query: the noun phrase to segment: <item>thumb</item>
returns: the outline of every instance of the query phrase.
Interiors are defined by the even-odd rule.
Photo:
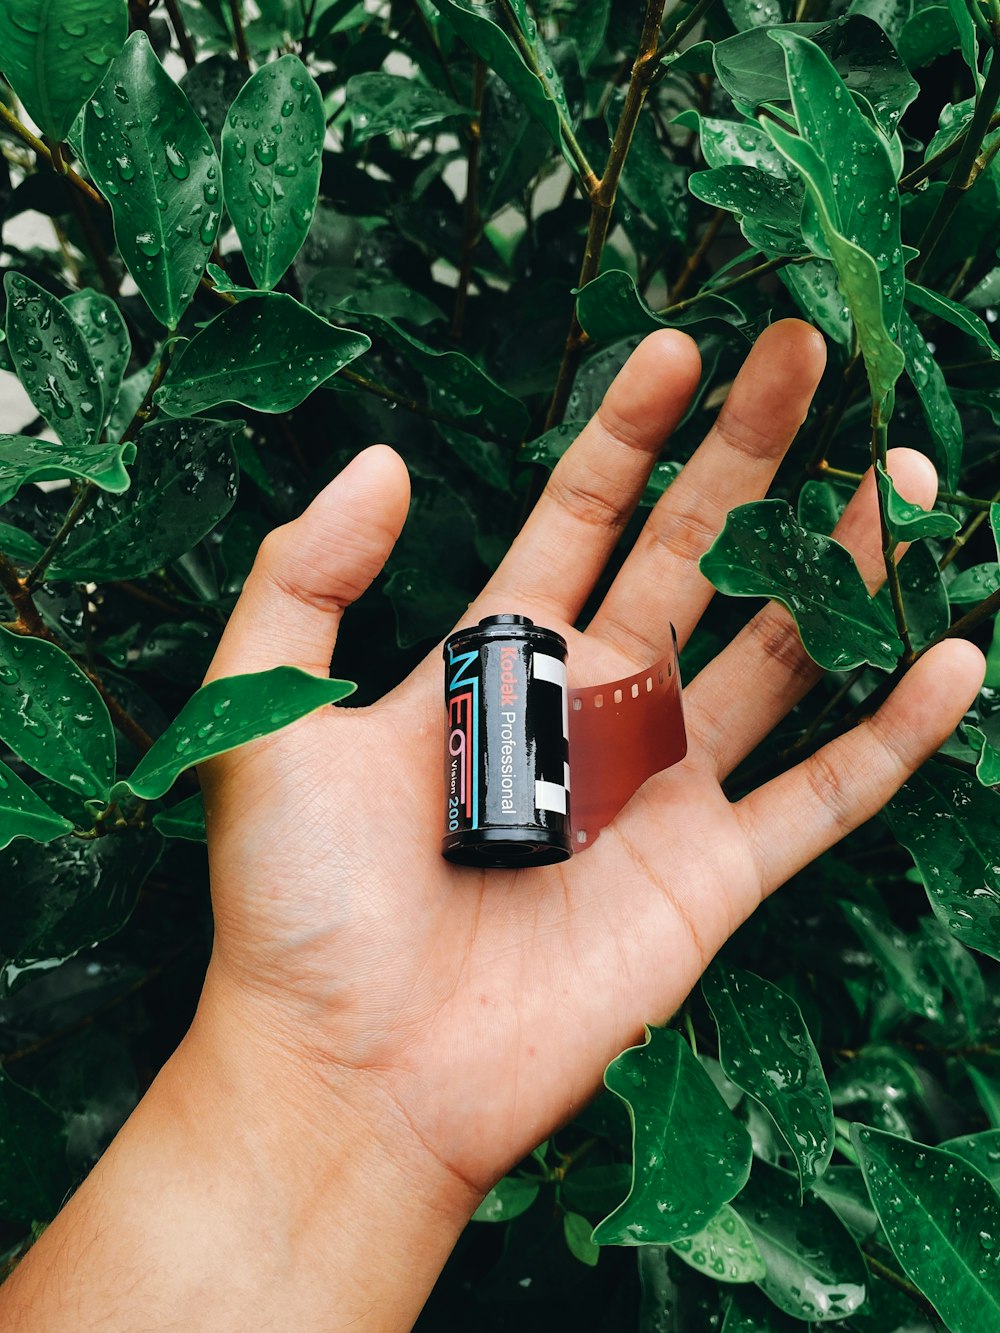
[[[299,518],[272,531],[262,543],[207,674],[205,683],[220,677],[292,665],[322,676],[327,675],[343,611],[365,591],[384,565],[402,529],[409,503],[409,480],[404,462],[392,449],[378,444],[363,451],[325,487]]]

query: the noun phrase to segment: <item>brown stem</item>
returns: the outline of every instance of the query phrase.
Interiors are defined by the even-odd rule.
[[[598,275],[619,185],[638,119],[653,77],[658,67],[657,45],[665,0],[647,0],[645,16],[639,47],[603,174],[590,193],[591,212],[578,286],[581,290]],[[544,428],[549,429],[562,420],[584,346],[583,333],[574,307],[561,361]]]
[[[235,48],[238,59],[249,68],[250,62],[250,55],[247,45],[245,32],[243,24],[240,0],[229,0],[229,9],[233,27]]]
[[[0,122],[36,154],[56,170],[52,151],[44,142],[30,131],[9,109],[0,99]],[[80,190],[101,207],[106,206],[103,197],[87,182],[69,167],[64,174],[74,187]]]
[[[906,1294],[922,1312],[937,1321],[937,1313],[931,1302],[925,1298],[918,1288],[901,1275],[874,1256],[863,1250],[865,1260],[873,1273]]]
[[[985,522],[990,513],[993,504],[1000,502],[1000,491],[997,491],[993,498],[983,506],[955,537],[939,563],[939,569],[943,570],[954,560],[975,533]]]
[[[902,193],[913,190],[936,171],[940,166],[944,165],[958,155],[964,145],[966,136],[962,135],[923,164],[899,179],[899,188]],[[989,122],[987,132],[1000,128],[1000,112],[992,115]]]
[[[719,208],[715,212],[697,244],[687,257],[677,278],[668,292],[668,307],[679,303],[699,267],[715,240],[728,215],[726,210]]]
[[[451,326],[451,337],[456,341],[461,341],[470,282],[472,277],[474,252],[482,233],[482,222],[479,211],[478,199],[479,168],[482,137],[482,116],[486,79],[486,64],[481,58],[476,57],[474,65],[473,92],[472,100],[475,117],[469,127],[469,140],[466,190],[464,204],[464,237]]]
[[[165,0],[166,9],[171,22],[180,52],[187,68],[191,70],[197,62],[197,57],[184,23],[176,0]]]
[[[766,261],[720,284],[704,287],[692,296],[665,307],[657,312],[661,317],[669,318],[684,312],[699,302],[711,296],[722,295],[743,285],[748,282],[777,271],[791,264],[808,262],[814,257],[810,255],[801,257],[779,256]]]
[[[104,248],[90,212],[90,203],[84,195],[76,191],[70,191],[72,206],[86,244],[105,290],[114,300],[120,296],[120,285],[118,277]]]
[[[715,2],[715,0],[699,0],[694,9],[688,17],[673,30],[657,51],[657,58],[661,60],[676,49],[684,39],[702,19]]]
[[[939,490],[937,498],[941,502],[971,509],[982,510],[986,515],[996,500],[974,497]],[[814,470],[818,476],[859,484],[865,474],[854,471],[837,468],[822,462]]]

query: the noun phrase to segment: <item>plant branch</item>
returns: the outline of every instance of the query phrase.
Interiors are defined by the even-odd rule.
[[[462,335],[469,288],[472,276],[474,251],[483,233],[478,201],[479,169],[482,138],[482,117],[486,79],[486,63],[477,55],[474,66],[472,105],[476,115],[469,126],[466,190],[464,204],[464,225],[463,246],[450,330],[452,339],[459,341]]]
[[[403,408],[415,414],[487,440],[498,443],[504,443],[506,437],[477,428],[473,419],[458,418],[439,411],[429,405],[394,390],[387,386],[345,368],[338,373],[337,378],[379,398],[386,402]]]
[[[166,9],[177,41],[178,47],[187,69],[192,69],[197,62],[196,54],[179,9],[177,0],[165,0]]]
[[[35,135],[0,100],[0,123],[24,143],[40,158],[56,171],[56,166],[52,150],[39,137]],[[100,206],[105,207],[105,200],[93,187],[71,168],[67,168],[64,174],[71,184]]]
[[[523,32],[509,0],[499,0],[500,6],[509,24],[512,36],[523,59],[533,74],[537,77],[556,110],[562,136],[569,154],[578,173],[581,187],[588,198],[598,186],[596,175],[583,150],[576,138],[572,127],[554,92],[550,83],[539,62],[536,51]],[[662,3],[659,8],[662,14]]]
[[[703,260],[729,215],[725,209],[717,208],[695,247],[686,258],[679,274],[668,293],[668,308],[679,303]]]
[[[890,531],[886,513],[886,504],[881,487],[876,486],[883,558],[887,582],[898,635],[903,645],[903,661],[907,664],[913,661],[914,653],[908,627],[906,612],[895,555],[897,543]],[[871,457],[873,470],[877,465],[887,473],[887,424],[882,418],[881,404],[873,401],[872,420]]]
[[[239,60],[249,68],[250,58],[243,22],[241,8],[241,0],[229,0],[229,10],[232,23],[236,53]]]
[[[1000,491],[997,491],[992,500],[979,507],[981,502],[977,502],[978,511],[974,516],[956,536],[939,562],[939,569],[943,570],[954,560],[975,533],[984,523],[988,517],[993,504],[1000,502]]]
[[[934,212],[928,222],[919,243],[920,254],[913,272],[913,279],[918,280],[946,230],[964,194],[973,184],[978,174],[977,160],[1000,97],[1000,27],[991,20],[993,39],[993,59],[985,82],[977,97],[972,120],[959,149],[950,178]]]
[[[874,1256],[863,1250],[865,1261],[873,1273],[906,1294],[923,1312],[937,1320],[937,1314],[931,1302],[925,1298],[918,1288],[901,1275]]]
[[[667,55],[672,53],[705,16],[716,0],[699,0],[687,19],[683,20],[669,35],[656,52],[657,59],[661,60]]]
[[[707,285],[690,297],[667,306],[656,312],[662,317],[669,318],[684,312],[707,297],[724,294],[756,279],[777,271],[791,264],[804,263],[815,257],[810,255],[801,257],[781,256],[770,259],[718,285]]]
[[[603,174],[590,193],[591,213],[578,283],[580,290],[597,277],[621,178],[636,126],[650,84],[658,66],[657,45],[665,0],[647,0],[639,51],[633,64],[631,75]],[[574,309],[545,425],[546,430],[557,424],[562,419],[584,346],[583,333]]]
[[[939,490],[937,500],[943,503],[982,511],[988,513],[993,503],[998,502],[990,499],[974,497]],[[819,476],[836,480],[842,480],[857,484],[863,479],[864,473],[837,468],[823,462],[814,469]]]

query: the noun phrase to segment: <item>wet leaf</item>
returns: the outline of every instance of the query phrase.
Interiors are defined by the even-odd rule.
[[[762,128],[754,120],[732,121],[703,116],[698,110],[690,108],[677,115],[673,123],[698,131],[702,153],[709,168],[719,168],[732,165],[753,167],[775,178],[788,178],[788,165]]]
[[[769,256],[780,255],[796,256],[809,253],[809,247],[802,235],[800,222],[803,198],[801,183],[774,176],[755,167],[743,165],[732,165],[691,173],[688,184],[695,197],[710,205],[734,213],[749,244]]]
[[[744,313],[732,302],[723,297],[707,296],[690,309],[673,316],[660,314],[652,310],[637,290],[631,276],[623,271],[611,269],[603,273],[580,290],[577,295],[577,315],[582,327],[594,341],[611,343],[627,337],[652,332],[661,328],[683,328],[706,321],[719,320],[732,326],[744,323]]]
[[[24,1222],[47,1222],[56,1214],[71,1183],[66,1156],[66,1132],[63,1118],[42,1099],[0,1071],[0,1140],[5,1148],[0,1160],[0,1216],[8,1220]]]
[[[901,345],[905,354],[907,373],[916,391],[934,444],[937,460],[945,477],[947,490],[956,490],[958,483],[964,442],[962,421],[936,360],[921,332],[905,312],[901,317],[900,331]]]
[[[985,983],[975,956],[948,931],[944,927],[936,917],[928,916],[920,919],[920,928],[923,939],[923,952],[928,963],[937,974],[946,990],[951,993],[964,1017],[967,1030],[973,1041],[978,1040],[981,1019],[986,1001]]]
[[[63,302],[84,338],[102,386],[105,426],[117,401],[131,355],[131,340],[123,317],[116,303],[109,297],[90,288],[85,288],[66,297]]]
[[[820,1179],[814,1181],[811,1190],[828,1205],[859,1240],[865,1240],[874,1234],[879,1224],[868,1194],[862,1173],[858,1168],[848,1165],[831,1165]]]
[[[951,604],[962,605],[979,603],[1000,589],[1000,566],[995,562],[987,562],[964,569],[947,585],[947,594]]]
[[[43,553],[44,547],[35,537],[8,523],[0,522],[0,551],[15,565],[25,567],[33,565]],[[4,438],[0,436],[0,460],[3,456]],[[0,462],[0,494],[2,494],[2,462]]]
[[[56,142],[65,140],[81,107],[92,96],[114,56],[120,51],[128,32],[128,10],[123,0],[6,0],[0,8],[0,48],[4,75],[39,128]]]
[[[716,961],[702,978],[702,992],[711,1010],[719,1032],[719,1060],[728,1078],[767,1110],[796,1161],[803,1189],[826,1170],[833,1150],[834,1133],[832,1100],[821,1063],[798,1005],[778,987],[746,970],[729,968]]]
[[[784,500],[767,500],[741,505],[729,513],[723,531],[700,561],[700,570],[719,591],[731,596],[770,597],[784,605],[795,618],[806,650],[819,665],[829,670],[847,670],[866,662],[887,669],[893,666],[902,648],[869,595],[852,557],[841,545],[825,535],[809,532],[800,524]]]
[[[290,266],[308,234],[317,203],[322,165],[322,148],[326,129],[322,95],[312,76],[297,56],[288,55],[262,66],[242,88],[229,110],[222,136],[222,173],[226,205],[240,240],[243,257],[258,289],[272,289]]]
[[[851,15],[863,15],[877,23],[892,41],[896,42],[906,21],[910,16],[913,0],[852,0],[847,12]]]
[[[953,515],[940,511],[927,511],[903,498],[896,489],[892,479],[880,464],[876,464],[876,475],[878,488],[882,496],[887,525],[892,536],[897,541],[914,541],[922,538],[951,536],[960,529],[961,523]]]
[[[104,798],[114,780],[115,746],[109,711],[92,683],[61,648],[48,641],[0,629],[0,739],[38,773],[48,776],[82,797]]]
[[[18,376],[34,405],[66,447],[78,453],[94,452],[104,420],[103,386],[85,340],[69,312],[60,301],[21,273],[8,272],[3,280],[7,299],[6,339]]]
[[[539,1182],[520,1177],[506,1176],[489,1191],[471,1217],[473,1222],[506,1222],[526,1211],[535,1200],[539,1191]]]
[[[724,6],[738,31],[743,32],[753,28],[759,28],[782,23],[784,17],[780,0],[724,0]]]
[[[989,1179],[995,1188],[1000,1187],[1000,1129],[994,1129],[962,1135],[938,1144],[940,1150],[957,1156],[969,1163]]]
[[[178,83],[212,140],[217,153],[221,154],[221,136],[229,108],[250,76],[247,66],[229,54],[215,54],[199,62],[185,73]]]
[[[92,481],[103,490],[118,494],[128,489],[131,480],[122,460],[129,450],[129,446],[98,444],[87,450],[80,450],[76,445],[63,445],[24,436],[0,436],[0,505],[5,504],[24,486],[30,482],[70,478]]]
[[[929,762],[911,778],[886,808],[886,817],[896,838],[910,851],[937,917],[961,943],[1000,959],[1000,795],[962,771]]]
[[[6,898],[0,922],[0,957],[6,960],[2,975],[3,988],[9,993],[31,977],[117,933],[130,918],[142,885],[160,857],[162,838],[151,831],[123,830],[89,841],[65,837],[46,846],[19,840],[0,854],[0,883],[17,887],[17,893]]]
[[[975,1066],[967,1062],[965,1068],[980,1104],[987,1117],[989,1124],[995,1129],[1000,1129],[1000,1084]]]
[[[952,1333],[976,1333],[1000,1323],[1000,1199],[987,1178],[949,1153],[863,1126],[852,1126],[852,1140],[861,1160],[869,1192],[893,1252],[907,1275],[929,1299]]]
[[[908,281],[906,287],[906,300],[911,304],[948,323],[961,332],[975,339],[994,361],[1000,358],[1000,349],[992,337],[989,325],[982,319],[964,306],[937,292]]]
[[[191,549],[231,509],[237,490],[237,470],[230,439],[243,423],[196,420],[155,421],[140,432],[132,488],[123,496],[100,495],[84,513],[49,568],[47,579],[79,581],[132,578],[161,566]]]
[[[898,47],[901,56],[911,70],[931,63],[938,57],[946,54],[959,45],[959,33],[947,3],[931,5],[916,11],[904,26],[900,36]]]
[[[69,832],[73,826],[71,822],[56,812],[43,800],[6,765],[0,762],[0,850],[8,846],[15,838],[24,837],[39,843],[47,843]],[[0,665],[0,677],[4,668]]]
[[[802,222],[804,236],[818,257],[831,259],[837,271],[839,288],[852,313],[875,402],[885,401],[903,368],[903,356],[895,342],[902,313],[904,270],[896,173],[883,139],[855,104],[838,72],[818,47],[801,36],[778,29],[772,34],[784,50],[792,99],[801,139],[768,120],[765,127],[776,147],[800,173],[809,195]]]
[[[103,85],[86,107],[82,148],[89,172],[111,206],[118,249],[150,310],[168,329],[174,329],[191,300],[215,242],[221,217],[221,182],[219,162],[212,142],[185,96],[159,63],[144,32],[134,32],[112,64]]]
[[[887,916],[879,916],[857,903],[843,902],[841,907],[850,923],[884,973],[890,988],[910,1012],[931,1020],[940,1020],[942,1016],[942,997],[940,983],[922,949],[921,941],[902,932]]]
[[[866,1299],[867,1270],[862,1255],[850,1233],[826,1204],[808,1192],[800,1199],[798,1183],[793,1175],[755,1160],[751,1180],[735,1202],[736,1209],[748,1225],[766,1266],[766,1275],[758,1285],[778,1308],[799,1320],[813,1322],[844,1318],[860,1308]]]
[[[605,1072],[605,1085],[627,1104],[633,1128],[633,1180],[627,1199],[595,1228],[594,1239],[599,1244],[638,1245],[665,1244],[700,1231],[743,1186],[750,1168],[751,1144],[746,1131],[733,1116],[682,1036],[675,1031],[648,1027],[646,1044],[627,1050],[613,1060]]]
[[[630,1187],[631,1168],[623,1163],[616,1163],[604,1166],[584,1167],[572,1169],[561,1183],[560,1197],[569,1207],[590,1217],[601,1218],[614,1209]]]
[[[766,1274],[764,1262],[750,1229],[734,1208],[727,1204],[700,1232],[673,1242],[671,1247],[677,1255],[692,1267],[719,1282],[734,1283],[760,1282]]]
[[[473,113],[443,93],[414,81],[411,77],[378,71],[369,71],[352,75],[346,84],[344,105],[337,122],[350,123],[352,143],[359,145],[374,137],[395,131],[414,132],[460,117],[467,120]]]
[[[213,757],[270,734],[324,706],[340,701],[357,688],[347,681],[321,679],[294,667],[279,667],[271,670],[215,680],[197,691],[128,777],[116,790],[129,791],[146,800],[163,796],[182,772]]]
[[[362,312],[393,320],[400,319],[412,324],[424,325],[444,319],[442,311],[432,302],[388,273],[380,270],[366,271],[348,267],[331,267],[317,271],[307,282],[305,292],[306,304],[325,318],[334,322],[344,312]]]
[[[833,339],[849,349],[853,339],[853,323],[850,310],[838,286],[836,268],[830,261],[814,259],[807,263],[790,265],[779,271],[779,277],[796,299],[805,317]]]
[[[592,1227],[587,1219],[578,1214],[568,1212],[563,1216],[564,1234],[567,1246],[574,1257],[591,1268],[599,1262],[600,1248],[591,1238]]]
[[[154,815],[153,820],[154,827],[164,836],[202,843],[206,842],[205,808],[202,794],[198,792],[173,806]]]
[[[364,334],[331,325],[286,294],[270,293],[250,297],[227,309],[199,332],[175,357],[164,380],[154,396],[155,403],[173,416],[189,415],[230,401],[265,411],[279,413],[297,406],[325,381],[369,349],[370,341]]]

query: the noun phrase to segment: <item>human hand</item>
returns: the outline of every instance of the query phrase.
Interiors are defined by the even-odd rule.
[[[594,846],[561,866],[508,872],[457,867],[441,859],[442,660],[438,647],[401,687],[371,709],[327,709],[266,740],[213,761],[204,772],[217,937],[199,1024],[252,1035],[256,1061],[278,1061],[313,1109],[342,1101],[392,1129],[385,1141],[412,1162],[423,1158],[468,1211],[498,1177],[593,1095],[607,1061],[677,1009],[717,949],[767,894],[878,809],[954,728],[982,681],[982,656],[967,642],[945,642],[917,663],[875,717],[734,805],[719,785],[822,674],[807,657],[785,610],[763,609],[684,692],[690,751],[682,764],[649,780]],[[497,612],[521,612],[568,638],[571,684],[586,685],[643,669],[668,651],[671,620],[683,646],[713,594],[697,563],[733,506],[762,497],[807,410],[825,361],[821,337],[798,321],[783,321],[760,336],[706,441],[659,503],[585,634],[572,627],[640,495],[662,443],[682,413],[698,378],[698,352],[685,334],[662,331],[645,340],[619,375],[597,416],[557,467],[530,520],[463,624]],[[267,538],[213,663],[210,678],[290,663],[326,675],[342,612],[379,572],[405,519],[408,494],[405,467],[390,450],[363,452],[297,520]],[[869,475],[836,530],[874,590],[883,576],[875,489]],[[899,449],[889,456],[897,488],[928,507],[937,493],[933,468],[922,455]]]

